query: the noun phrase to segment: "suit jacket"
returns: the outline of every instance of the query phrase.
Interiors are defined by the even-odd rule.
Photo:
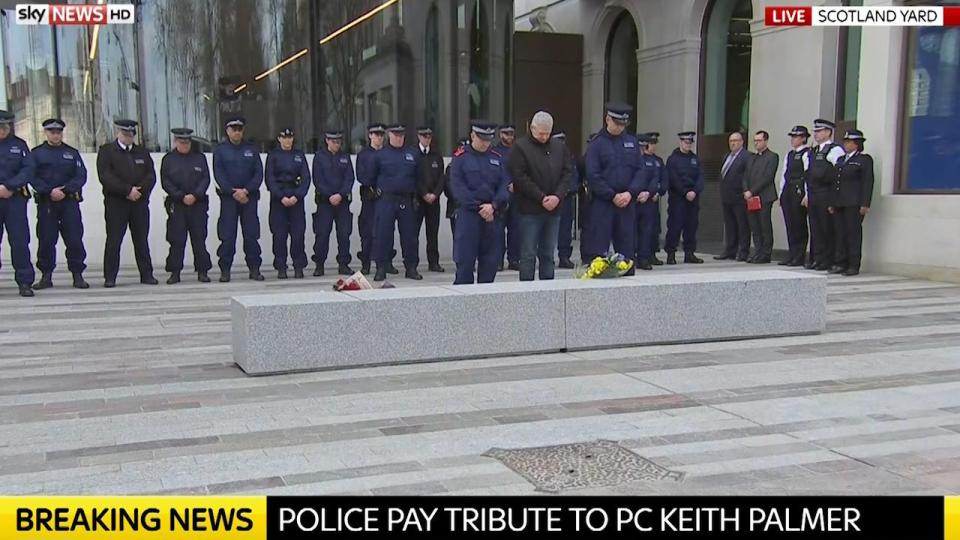
[[[140,186],[143,197],[138,202],[142,204],[148,204],[150,194],[156,183],[156,174],[154,168],[154,163],[148,151],[141,146],[135,144],[130,151],[125,151],[120,148],[116,140],[99,147],[97,158],[97,166],[98,176],[103,188],[103,192],[106,197],[125,199],[133,186]]]
[[[845,155],[837,161],[837,174],[833,206],[844,207],[870,207],[874,184],[874,167],[871,155],[858,152],[848,159]]]
[[[761,154],[751,154],[743,183],[743,192],[749,191],[756,196],[760,196],[763,204],[768,205],[778,199],[775,181],[776,172],[779,167],[779,156],[774,152],[768,149]]]
[[[730,166],[725,175],[722,174],[722,168],[730,153],[725,154],[721,163],[720,193],[722,203],[727,204],[737,204],[743,202],[743,181],[747,166],[750,156],[750,152],[743,147]]]

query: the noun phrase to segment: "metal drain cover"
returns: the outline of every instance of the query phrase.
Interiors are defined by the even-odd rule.
[[[582,488],[611,486],[638,481],[682,481],[685,473],[667,469],[637,454],[613,441],[599,440],[598,441],[521,449],[505,449],[493,448],[483,455],[495,458],[533,484],[538,491],[551,492]]]

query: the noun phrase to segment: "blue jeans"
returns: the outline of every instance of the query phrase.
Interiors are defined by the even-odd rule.
[[[554,279],[555,262],[553,257],[556,251],[560,220],[560,215],[537,214],[531,215],[521,214],[517,217],[520,230],[520,281],[530,281],[534,280],[536,262],[539,258],[539,279],[544,280],[550,280]]]

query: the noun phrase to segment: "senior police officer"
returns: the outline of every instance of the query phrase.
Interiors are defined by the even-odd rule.
[[[302,279],[307,262],[305,250],[305,230],[306,226],[305,201],[310,185],[310,172],[306,157],[303,151],[294,147],[295,134],[291,128],[283,128],[278,135],[279,148],[273,149],[266,158],[265,179],[270,198],[269,223],[272,235],[273,265],[278,274],[278,279],[287,279],[288,237],[290,242],[289,247],[295,278]]]
[[[660,221],[659,200],[666,190],[664,179],[665,166],[661,158],[654,153],[658,142],[659,133],[650,132],[644,134],[639,137],[642,150],[642,178],[637,199],[637,267],[644,270],[651,270],[656,263],[663,264],[654,256],[659,244]]]
[[[453,160],[451,167],[451,178],[452,190],[459,204],[457,211],[458,226],[454,238],[454,247],[456,267],[455,285],[474,283],[474,270],[477,269],[477,283],[489,283],[494,281],[498,264],[502,259],[501,245],[503,238],[496,214],[509,204],[510,195],[507,189],[509,182],[502,156],[489,149],[496,132],[495,124],[477,120],[472,122],[470,142]]]
[[[417,160],[417,194],[419,198],[418,229],[426,225],[426,249],[429,272],[444,272],[445,270],[439,263],[438,235],[441,213],[440,196],[443,192],[444,187],[443,166],[443,158],[433,145],[433,129],[429,126],[422,126],[417,128],[418,147]]]
[[[323,276],[325,262],[329,251],[330,237],[335,222],[338,249],[337,256],[338,274],[350,275],[354,271],[348,266],[351,261],[350,245],[353,223],[350,207],[355,179],[354,170],[349,155],[342,150],[343,130],[331,129],[325,132],[325,147],[314,154],[313,165],[313,179],[317,209],[313,217],[313,228],[315,235],[313,260],[317,264],[313,276]]]
[[[210,173],[206,156],[193,148],[192,140],[193,130],[186,128],[171,129],[175,148],[162,157],[160,172],[161,187],[167,194],[164,204],[167,214],[166,240],[170,245],[165,268],[170,274],[166,284],[179,283],[184,264],[184,258],[187,239],[189,235],[193,255],[194,267],[200,282],[207,283],[211,280],[207,274],[213,265],[206,247],[209,203],[207,192],[210,185]]]
[[[369,274],[374,242],[376,202],[379,197],[376,184],[376,178],[371,176],[372,162],[375,153],[383,148],[386,134],[386,126],[381,123],[370,123],[367,130],[368,144],[357,154],[356,169],[356,178],[360,185],[361,208],[358,220],[358,225],[361,242],[361,248],[357,255],[361,262],[361,273]],[[392,263],[396,251],[391,249],[391,260],[386,270],[389,274],[398,274]]]
[[[829,212],[830,200],[833,195],[836,172],[835,164],[844,154],[843,147],[833,142],[834,122],[817,118],[814,122],[814,137],[816,144],[812,149],[812,158],[806,177],[807,194],[804,206],[807,207],[810,226],[810,259],[804,267],[821,271],[829,270],[833,267],[836,248],[834,221]]]
[[[668,255],[667,264],[677,264],[675,253],[682,235],[685,255],[684,263],[702,264],[703,260],[695,255],[699,217],[700,195],[704,188],[704,180],[702,163],[692,149],[695,141],[695,133],[691,131],[678,133],[680,144],[668,158],[666,164],[666,173],[669,192],[668,207],[667,232],[664,244],[664,248]]]
[[[805,265],[808,236],[807,213],[803,203],[806,198],[805,176],[810,165],[811,151],[807,144],[810,135],[806,126],[796,125],[789,133],[791,149],[784,157],[784,170],[780,192],[780,203],[784,220],[788,245],[788,256],[778,265],[796,267]]]
[[[586,172],[591,194],[590,224],[585,239],[589,244],[589,258],[607,255],[612,240],[615,251],[627,257],[636,257],[636,202],[640,192],[642,176],[639,142],[635,136],[624,131],[629,124],[632,106],[609,102],[606,106],[605,125],[590,144],[585,157]]]
[[[42,274],[41,279],[34,285],[34,289],[45,289],[53,286],[52,275],[55,269],[58,239],[62,236],[66,250],[67,266],[73,277],[73,287],[86,290],[90,286],[81,275],[85,269],[86,251],[83,242],[83,225],[80,207],[83,187],[87,179],[87,170],[78,150],[63,142],[63,133],[66,123],[59,118],[51,118],[41,122],[47,140],[30,151],[34,174],[30,182],[33,188],[37,205],[37,222],[36,229],[38,241],[37,268]]]
[[[572,245],[576,196],[579,190],[580,182],[579,169],[576,165],[574,156],[571,151],[570,156],[573,173],[569,192],[561,202],[560,221],[557,246],[558,256],[557,268],[573,269],[574,265],[571,260],[573,249]],[[563,130],[557,130],[552,137],[566,144],[567,136]]]
[[[863,153],[865,137],[862,131],[854,129],[846,132],[843,139],[843,147],[846,153],[836,162],[837,171],[834,186],[835,191],[829,210],[834,220],[834,226],[837,231],[837,256],[835,265],[829,272],[848,276],[854,276],[860,274],[863,232],[862,223],[869,210],[872,198],[874,185],[874,165],[872,157],[868,154]]]
[[[154,277],[148,239],[150,219],[149,206],[150,195],[156,183],[156,174],[153,161],[148,151],[134,142],[138,124],[134,120],[116,120],[117,139],[100,147],[97,158],[97,167],[99,180],[103,186],[106,228],[106,240],[104,256],[104,287],[114,288],[119,271],[121,243],[129,226],[141,283],[155,286],[158,282]]]
[[[236,249],[238,222],[243,235],[243,248],[250,279],[260,281],[264,279],[261,272],[260,226],[257,207],[263,178],[263,164],[257,149],[253,144],[242,140],[246,121],[241,117],[233,117],[226,120],[225,125],[227,140],[218,144],[213,153],[214,179],[217,185],[217,193],[220,198],[220,213],[217,228],[220,245],[218,249],[218,264],[221,273],[220,282],[231,281],[231,270]]]
[[[501,248],[501,259],[498,265],[498,270],[504,270],[503,257],[507,258],[507,269],[519,271],[520,247],[521,234],[520,233],[518,204],[511,204],[501,214],[500,219],[504,237]],[[503,160],[507,159],[514,144],[516,135],[514,124],[504,124],[498,127],[499,137],[499,142],[493,146],[493,151],[501,156]],[[508,190],[513,200],[514,186],[511,180]]]
[[[0,228],[5,228],[20,296],[31,297],[35,295],[31,287],[35,278],[35,272],[30,260],[29,241],[30,237],[27,215],[27,200],[29,196],[28,182],[33,176],[33,163],[29,156],[30,152],[25,141],[12,133],[12,125],[15,118],[13,114],[6,111],[0,111]]]
[[[416,166],[415,150],[404,145],[406,129],[403,124],[394,124],[387,127],[389,141],[381,150],[375,153],[372,160],[369,175],[374,181],[378,196],[375,217],[373,257],[377,264],[374,281],[384,281],[390,263],[395,227],[399,230],[402,252],[405,268],[405,277],[416,280],[423,279],[417,270],[419,259],[419,237],[417,229]]]

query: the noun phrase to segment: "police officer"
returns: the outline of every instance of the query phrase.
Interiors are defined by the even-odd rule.
[[[703,260],[695,255],[697,243],[696,238],[699,220],[700,195],[704,188],[704,180],[702,164],[692,149],[695,141],[695,132],[687,131],[678,134],[680,144],[668,158],[666,164],[666,175],[669,193],[668,206],[667,232],[664,244],[664,248],[668,255],[667,264],[677,264],[675,253],[682,234],[685,256],[684,263],[702,264]]]
[[[636,252],[636,201],[640,191],[642,174],[639,142],[635,136],[625,131],[629,124],[632,107],[621,103],[607,103],[604,121],[605,125],[590,144],[585,157],[586,172],[591,194],[590,224],[585,239],[589,244],[589,259],[607,255],[612,240],[616,252],[626,257],[634,257]]]
[[[12,134],[13,114],[6,111],[0,111],[0,227],[5,228],[8,236],[8,245],[11,250],[11,258],[14,268],[20,296],[31,297],[35,295],[31,287],[35,278],[35,272],[30,260],[29,242],[30,238],[27,214],[27,200],[29,196],[28,180],[33,177],[33,163],[29,156],[30,152],[24,140]]]
[[[640,192],[637,198],[637,266],[644,270],[652,270],[653,265],[663,265],[655,256],[659,244],[660,221],[659,200],[666,190],[666,184],[664,180],[665,166],[661,158],[655,154],[659,133],[655,132],[644,133],[639,138],[642,150],[642,179],[640,187]]]
[[[452,191],[452,183],[451,176],[452,160],[447,166],[444,174],[445,178],[445,182],[444,193],[447,198],[446,215],[450,222],[451,234],[455,239],[456,233],[456,212],[458,205]],[[470,134],[468,136],[460,140],[457,145],[452,154],[453,158],[461,156],[470,144]],[[453,247],[453,258],[456,260],[455,244]],[[502,253],[501,255],[501,263],[502,261]]]
[[[844,154],[843,148],[832,141],[835,124],[827,120],[817,118],[814,122],[814,137],[816,144],[812,149],[812,158],[806,178],[807,196],[802,203],[808,210],[810,229],[810,259],[804,268],[826,271],[833,267],[836,246],[835,237],[836,233],[832,217],[828,211],[833,193],[836,176],[835,164]]]
[[[780,199],[780,203],[783,214],[788,244],[788,256],[778,265],[796,267],[805,265],[808,236],[807,211],[803,203],[806,198],[806,174],[811,162],[811,151],[807,144],[810,135],[806,126],[796,125],[789,133],[791,149],[784,158],[784,171]]]
[[[154,277],[148,239],[150,219],[149,206],[150,195],[156,183],[156,174],[153,161],[148,151],[134,142],[138,124],[134,120],[116,120],[117,139],[100,147],[97,158],[98,177],[103,186],[106,228],[106,240],[104,256],[104,287],[114,288],[119,271],[121,243],[129,226],[141,283],[152,285],[159,284]]]
[[[495,214],[509,204],[510,195],[507,189],[509,182],[502,156],[489,150],[495,136],[496,124],[476,119],[472,124],[471,142],[461,153],[454,158],[451,167],[452,190],[459,203],[457,213],[458,227],[454,236],[454,250],[456,254],[456,270],[455,285],[474,283],[474,271],[476,267],[478,284],[494,282],[498,264],[502,259],[502,244],[503,234]]]
[[[243,249],[251,280],[264,281],[261,272],[260,224],[258,214],[258,202],[263,181],[263,165],[257,148],[252,144],[243,140],[245,119],[240,116],[226,119],[225,128],[227,139],[216,146],[213,153],[213,169],[221,208],[217,228],[221,243],[218,249],[218,264],[221,273],[220,282],[230,282],[231,270],[236,249],[238,221],[243,235]]]
[[[503,259],[506,255],[508,269],[519,271],[520,247],[520,237],[519,214],[515,209],[516,205],[511,204],[501,215],[504,239],[501,249],[501,259],[498,265],[498,270],[503,271]],[[499,142],[493,147],[493,151],[500,155],[502,159],[506,160],[515,141],[515,126],[511,124],[504,124],[499,127]],[[512,199],[513,187],[512,181],[509,186],[509,191]]]
[[[288,237],[290,242],[289,251],[293,265],[295,278],[302,279],[307,262],[305,250],[305,232],[306,226],[305,201],[310,185],[310,172],[306,156],[302,150],[294,148],[295,134],[291,128],[283,128],[278,135],[279,148],[272,149],[266,158],[265,181],[270,197],[269,222],[273,239],[272,246],[274,258],[273,265],[278,273],[278,279],[287,279],[287,245]]]
[[[36,229],[38,241],[37,269],[42,273],[41,280],[34,285],[33,289],[45,289],[53,286],[52,274],[56,266],[57,241],[61,235],[65,243],[68,269],[73,274],[73,287],[86,290],[90,286],[83,278],[82,273],[86,268],[86,253],[83,241],[83,226],[80,208],[83,187],[87,179],[87,171],[79,151],[63,142],[63,133],[66,123],[56,117],[42,122],[47,141],[31,150],[30,156],[34,169],[34,176],[30,182],[35,192],[37,207],[37,224]]]
[[[560,221],[558,236],[558,268],[575,268],[571,259],[573,250],[572,246],[575,208],[574,200],[579,190],[580,182],[579,168],[572,162],[573,177],[568,194],[561,202]],[[562,130],[557,130],[551,137],[566,143],[566,133]],[[574,159],[572,152],[569,156]]]
[[[313,161],[313,179],[317,209],[313,217],[313,227],[315,238],[313,259],[316,264],[314,276],[324,276],[324,264],[329,251],[330,236],[335,222],[338,247],[337,261],[339,274],[350,275],[354,271],[348,266],[351,261],[350,246],[350,237],[352,233],[353,220],[350,208],[355,178],[353,166],[349,155],[342,150],[343,131],[336,129],[325,131],[325,148],[315,153]]]
[[[862,223],[869,210],[872,198],[874,183],[874,165],[871,155],[863,153],[865,138],[862,131],[854,129],[846,132],[843,141],[845,155],[838,160],[836,166],[835,193],[829,210],[834,220],[834,225],[837,231],[837,254],[835,266],[830,270],[831,273],[852,276],[858,275],[860,271],[862,247]]]
[[[374,154],[383,148],[386,131],[385,125],[381,123],[370,123],[368,127],[367,135],[369,144],[358,153],[356,165],[356,179],[360,183],[361,209],[358,219],[358,225],[361,241],[361,248],[357,255],[361,262],[361,272],[369,275],[374,243],[376,201],[379,196],[377,191],[376,180],[370,173]],[[391,261],[388,265],[386,271],[390,274],[397,274],[398,270],[393,266],[392,259],[395,255],[395,250],[391,249]]]
[[[417,128],[418,147],[417,160],[417,194],[419,198],[418,231],[426,222],[426,249],[429,272],[444,272],[445,270],[439,263],[438,236],[441,212],[440,197],[444,189],[443,166],[443,158],[432,145],[433,137],[433,129],[429,126],[422,126]]]
[[[167,284],[179,283],[184,264],[184,256],[188,234],[193,254],[194,266],[199,281],[205,283],[211,282],[208,273],[212,266],[211,259],[206,247],[209,203],[207,192],[210,185],[210,173],[206,156],[193,148],[192,139],[193,130],[186,128],[171,129],[175,148],[162,157],[160,172],[161,187],[167,194],[164,204],[168,216],[166,234],[169,250],[166,262],[166,271],[170,273]]]
[[[417,228],[416,165],[415,151],[405,145],[405,126],[401,124],[392,124],[387,128],[389,140],[382,150],[375,153],[372,160],[369,175],[373,180],[378,196],[375,217],[373,257],[377,264],[375,281],[384,281],[390,261],[395,228],[395,223],[399,231],[405,269],[405,277],[416,280],[423,279],[417,270],[419,259],[418,245],[419,237]]]

